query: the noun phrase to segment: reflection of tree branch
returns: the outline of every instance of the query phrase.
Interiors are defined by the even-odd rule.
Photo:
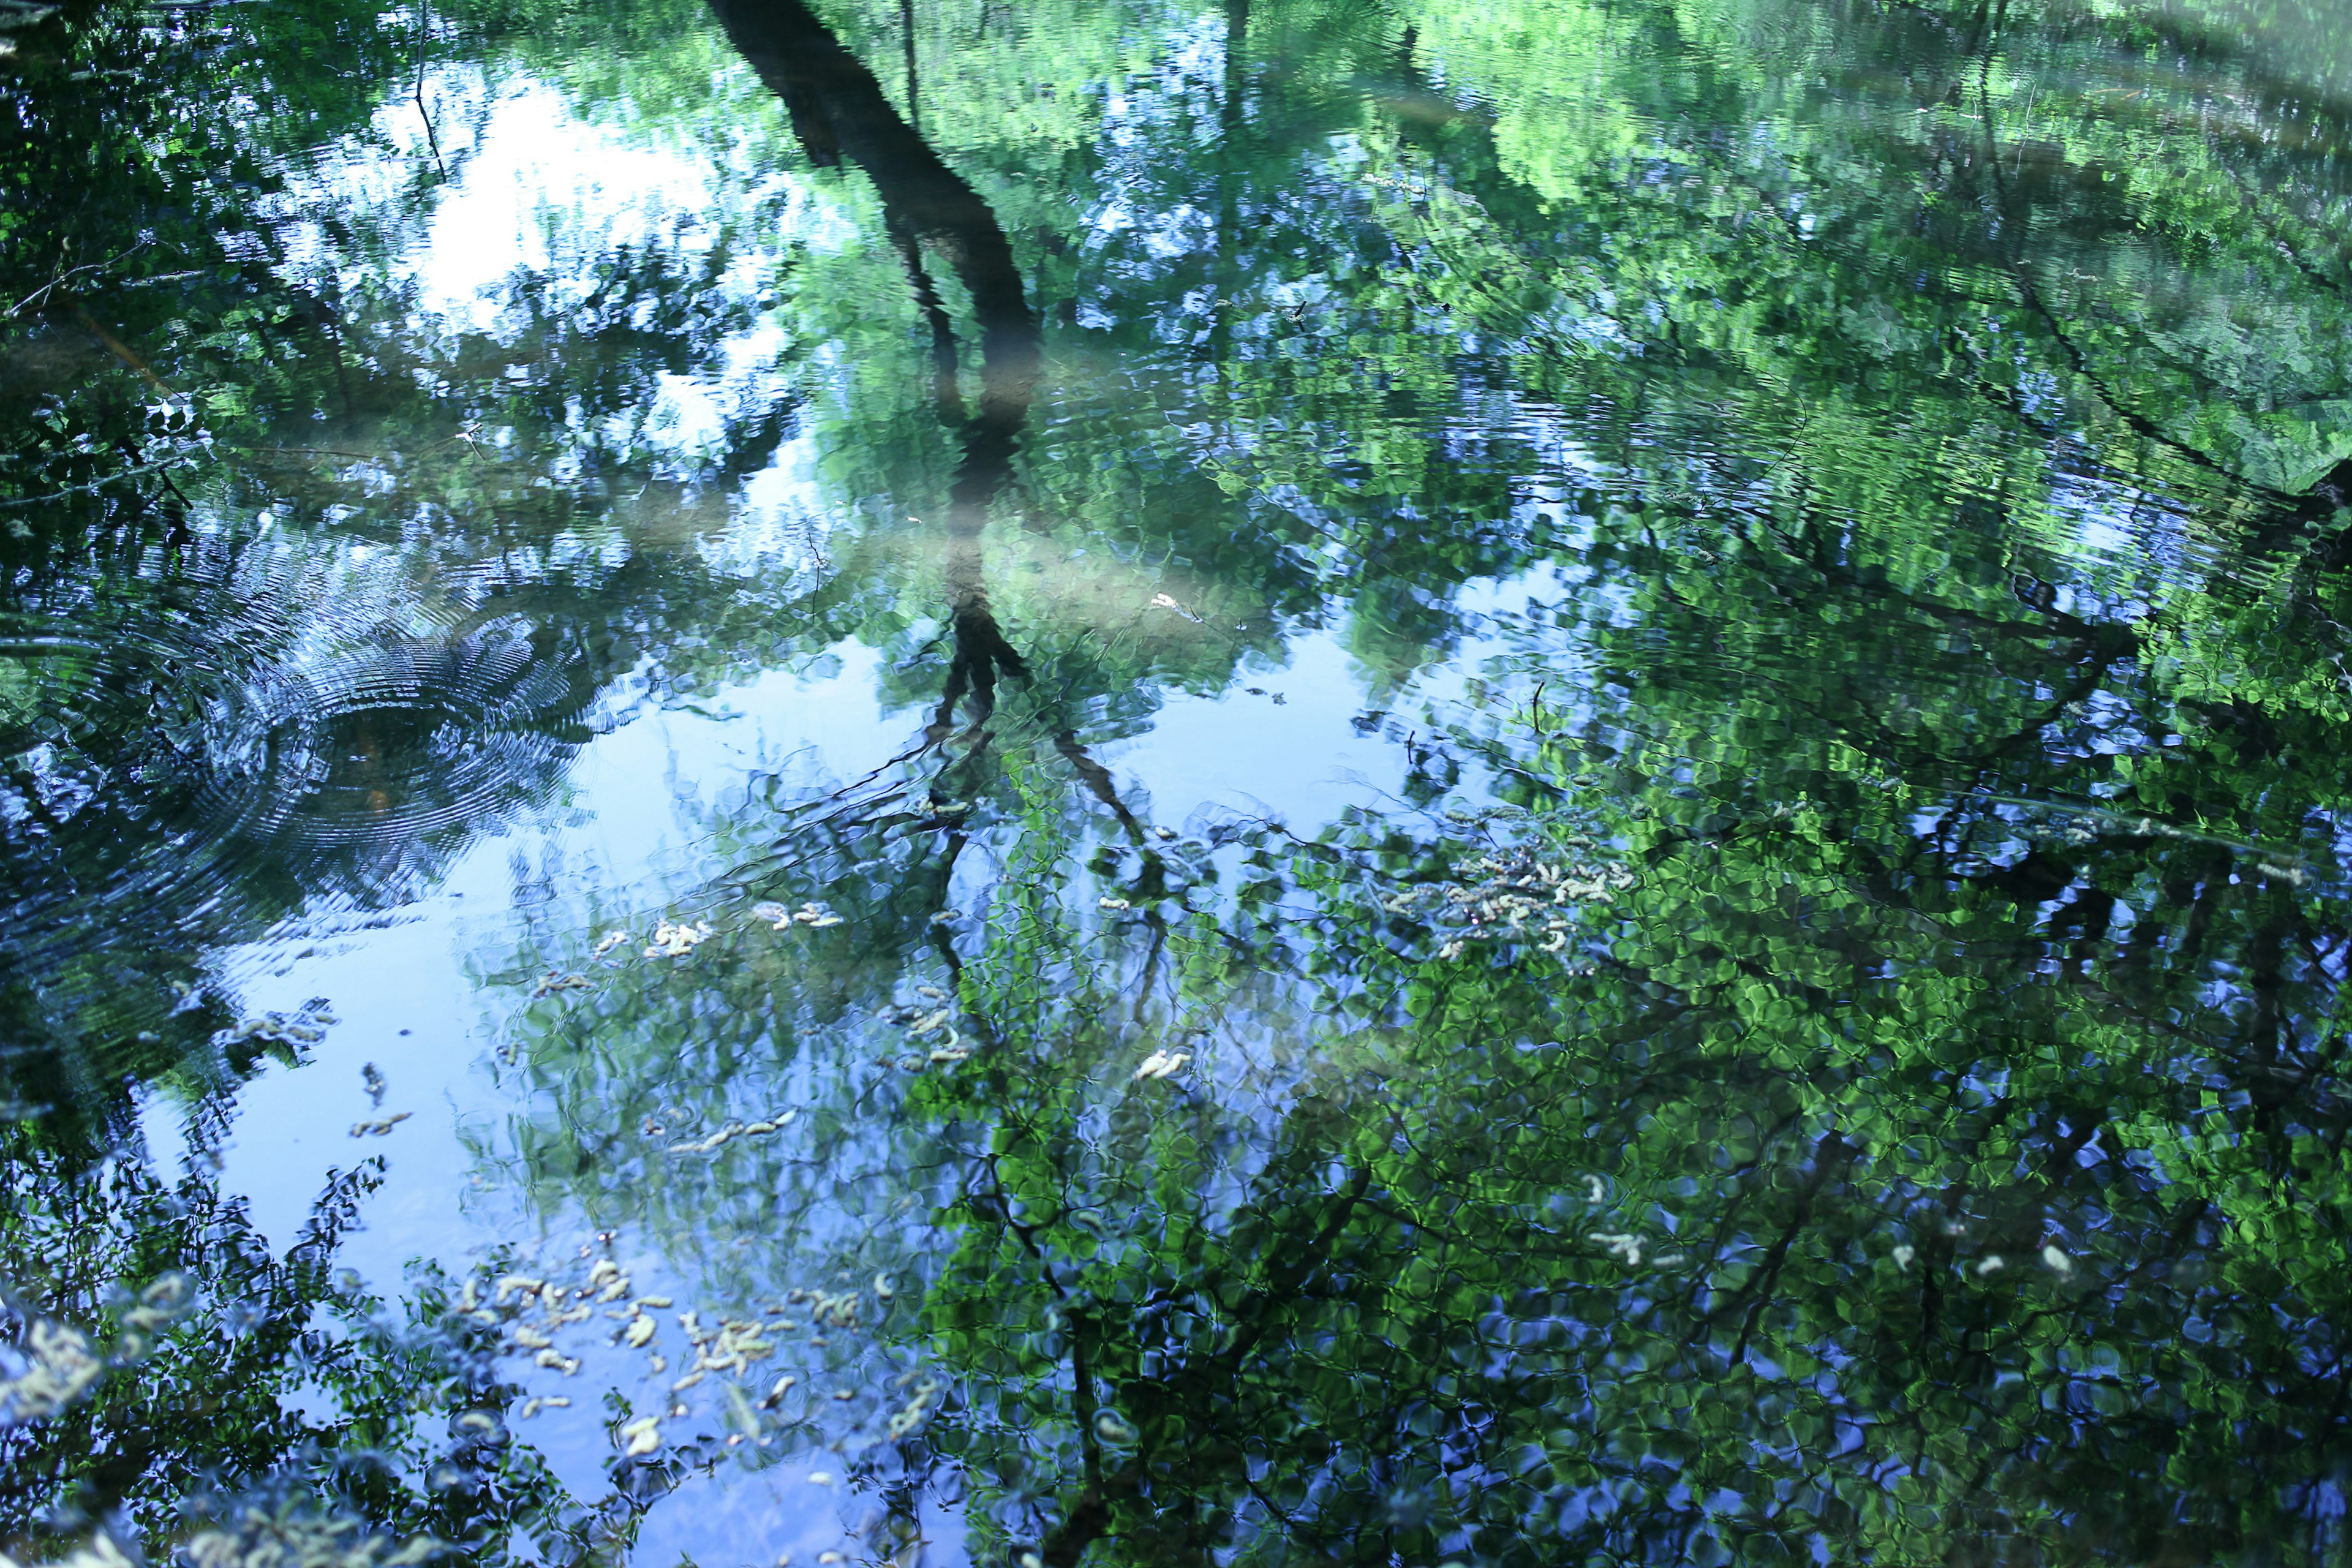
[[[711,0],[712,9],[739,51],[784,102],[796,136],[813,163],[826,167],[846,157],[866,174],[881,200],[887,230],[930,333],[934,395],[941,423],[961,427],[964,453],[950,488],[945,572],[953,652],[938,710],[926,730],[925,747],[942,746],[954,731],[958,708],[966,709],[976,739],[994,711],[1000,678],[1028,679],[1028,663],[1002,630],[987,595],[982,540],[992,502],[1005,488],[1040,369],[1041,336],[1006,237],[992,210],[893,108],[875,77],[800,0]],[[944,254],[971,298],[982,331],[982,391],[977,413],[968,411],[958,383],[958,346],[951,320],[922,261],[926,240]],[[1131,836],[1141,826],[1119,798],[1110,774],[1066,729],[1055,735],[1055,747]]]
[[[429,4],[420,5],[419,27],[415,63],[415,82],[413,95],[427,136],[428,144],[443,184],[448,181],[448,173],[437,143],[437,137],[424,94],[425,58],[425,51],[431,37],[431,18]]]
[[[2279,502],[2293,504],[2297,498],[2240,474],[2195,446],[2171,436],[2153,420],[2127,406],[2119,392],[2103,378],[2033,282],[2021,251],[2003,263],[2022,302],[2041,321],[2076,375],[2128,429],[2190,463]],[[1996,120],[1988,89],[1980,83],[1979,93],[1990,183],[2000,211],[2007,219],[2011,202],[2008,183],[2000,175]],[[2021,245],[2032,226],[2018,221],[2010,225]]]
[[[904,64],[907,118],[909,125],[919,132],[919,91],[917,54],[916,24],[913,0],[900,0],[900,23]]]
[[[1333,1263],[1333,1252],[1371,1193],[1372,1171],[1369,1165],[1354,1164],[1315,1233],[1296,1247],[1265,1260],[1264,1284],[1244,1289],[1239,1300],[1226,1304],[1209,1288],[1202,1291],[1236,1326],[1227,1345],[1199,1361],[1209,1387],[1228,1385],[1239,1380],[1244,1363],[1276,1325],[1282,1310],[1300,1300],[1312,1275]],[[1040,1555],[1050,1568],[1074,1568],[1116,1521],[1111,1504],[1138,1495],[1143,1466],[1139,1456],[1106,1477],[1093,1468],[1079,1496],[1040,1544]],[[1175,1379],[1164,1376],[1150,1383],[1129,1383],[1121,1390],[1140,1415],[1174,1405]],[[1081,1362],[1074,1362],[1074,1408],[1087,1451],[1092,1455],[1092,1382]],[[1072,1321],[1073,1355],[1081,1344],[1084,1325]],[[1278,1168],[1267,1190],[1280,1192]],[[1310,1156],[1317,1145],[1311,1143],[1300,1152]]]
[[[981,416],[968,434],[965,464],[957,482],[960,500],[984,500],[1001,481],[1038,375],[1042,341],[1006,237],[991,208],[897,112],[874,76],[800,0],[711,0],[711,8],[740,55],[784,101],[812,161],[845,156],[863,169],[874,184],[888,221],[912,235],[940,244],[969,293],[982,331],[984,391]]]
[[[908,272],[917,303],[924,316],[931,332],[934,396],[942,424],[954,426],[964,425],[967,416],[958,384],[959,353],[952,322],[922,262],[918,237],[897,224],[889,225],[889,237]]]
[[[1064,730],[1055,736],[1055,749],[1078,774],[1088,789],[1113,815],[1129,834],[1140,837],[1141,825],[1118,795],[1113,777],[1106,766],[1092,757],[1072,731]]]

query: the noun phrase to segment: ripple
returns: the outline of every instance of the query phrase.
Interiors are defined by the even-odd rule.
[[[68,615],[14,615],[0,623],[0,979],[38,1005],[57,1037],[182,1032],[169,1018],[205,984],[206,952],[257,937],[292,914],[388,910],[422,893],[473,839],[548,797],[590,728],[595,674],[572,643],[520,616],[488,612],[442,577],[422,595],[395,572],[277,570],[247,558],[133,590],[125,602]]]
[[[542,793],[585,733],[578,721],[585,698],[527,622],[509,616],[444,639],[399,638],[339,652],[330,659],[268,668],[217,709],[208,728],[207,779],[198,799],[198,815],[212,831],[278,846],[359,850],[379,866],[457,830],[495,818]]]

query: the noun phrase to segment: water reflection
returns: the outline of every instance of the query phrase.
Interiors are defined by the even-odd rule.
[[[226,1563],[276,1533],[307,1562],[853,1555],[874,1561],[2331,1560],[2342,1552],[2343,901],[2344,61],[2332,18],[2249,0],[2102,10],[1704,0],[1585,8],[1234,2],[1199,11],[651,0],[593,18],[526,7],[9,15],[0,162],[22,176],[6,258],[5,806],[8,1379],[0,1538],[37,1561],[99,1541]],[[263,1207],[323,1187],[307,1227],[272,1234]]]

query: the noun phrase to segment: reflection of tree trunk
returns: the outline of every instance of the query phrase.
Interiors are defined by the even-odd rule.
[[[1068,762],[1092,794],[1110,811],[1130,836],[1140,840],[1142,826],[1118,795],[1109,770],[1087,752],[1073,731],[1064,730],[1055,735],[1056,751]],[[1158,857],[1148,856],[1148,864],[1157,866]]]
[[[1241,255],[1247,242],[1238,200],[1243,182],[1234,175],[1242,164],[1241,141],[1245,128],[1244,100],[1247,84],[1245,53],[1251,0],[1226,0],[1222,89],[1219,108],[1220,153],[1229,172],[1219,181],[1220,203],[1216,225],[1215,272],[1204,356],[1211,364],[1222,367],[1231,360],[1233,326],[1241,306],[1242,281]]]
[[[978,722],[987,719],[999,674],[1026,675],[1025,664],[1002,634],[986,597],[979,543],[992,501],[1004,489],[1040,369],[1041,336],[1004,232],[989,206],[896,110],[875,77],[801,0],[709,0],[711,9],[740,54],[784,102],[795,133],[813,162],[824,166],[846,158],[868,174],[882,203],[885,218],[931,327],[943,414],[962,423],[964,452],[950,493],[947,575],[955,654],[946,695],[950,705],[968,695]],[[953,383],[954,342],[947,317],[919,262],[925,242],[944,256],[971,298],[982,331],[982,392],[978,412],[967,418]]]
[[[914,295],[930,332],[934,399],[941,422],[952,427],[962,427],[968,417],[958,382],[960,353],[952,321],[923,263],[919,237],[893,224],[888,235],[908,273]]]
[[[874,76],[800,0],[708,0],[736,49],[785,104],[793,132],[814,164],[831,167],[845,158],[866,172],[881,200],[887,229],[930,332],[934,398],[943,422],[961,428],[964,452],[950,489],[945,572],[954,653],[927,742],[940,744],[953,731],[957,708],[967,703],[976,730],[992,714],[1000,677],[1027,678],[1027,664],[999,626],[986,593],[981,541],[992,503],[1009,483],[1012,461],[1040,372],[1043,340],[1003,230],[987,203],[949,167],[891,104]],[[922,261],[926,241],[944,257],[968,292],[982,331],[982,393],[977,414],[968,413],[957,380],[959,352],[952,323]],[[1139,839],[1142,826],[1118,797],[1109,774],[1066,728],[1056,732],[1055,746],[1129,833]],[[1243,77],[1239,44],[1247,26],[1249,0],[1229,0],[1228,136],[1240,131]],[[900,17],[908,46],[909,115],[915,103],[912,17],[909,8]]]

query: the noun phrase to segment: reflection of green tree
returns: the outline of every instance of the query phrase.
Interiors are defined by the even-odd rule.
[[[965,1418],[930,1439],[978,1473],[1021,1479],[1005,1525],[1066,1563],[1104,1540],[1120,1561],[1190,1558],[1241,1541],[1254,1555],[1356,1559],[1528,1551],[1648,1560],[1699,1550],[1827,1552],[1839,1560],[2254,1559],[2289,1541],[2324,1556],[2329,1526],[2297,1524],[2340,1454],[2343,1173],[2327,1150],[2345,1121],[2327,984],[2273,985],[2274,1026],[2248,1033],[2238,1001],[2211,999],[2246,950],[2343,938],[2306,900],[2257,894],[2241,916],[2151,902],[2126,942],[2019,899],[2051,859],[2095,838],[2077,818],[2048,828],[1883,784],[1760,810],[1646,748],[1589,798],[1641,870],[1636,889],[1587,917],[1578,966],[1535,954],[1443,963],[1374,901],[1423,871],[1396,845],[1296,861],[1329,913],[1257,962],[1314,974],[1366,1025],[1328,1024],[1307,1053],[1321,1064],[1259,1100],[1233,1069],[1261,1039],[1211,1047],[1218,1080],[1190,1097],[1110,1079],[1163,1033],[1131,1027],[1088,944],[1034,899],[1005,928],[965,994],[1003,1048],[982,1071],[927,1086],[940,1114],[994,1126],[955,1263],[933,1289],[928,1320],[973,1391]],[[1210,1016],[1225,941],[1206,931],[1186,963],[1191,1016]],[[2211,841],[2156,840],[2178,858],[2143,874],[2158,886],[2213,856]]]
[[[1534,150],[1539,129],[1449,110],[1398,144],[1400,167],[1470,199],[1365,204],[1401,251],[1328,304],[1375,363],[1235,375],[1246,475],[1394,580],[1455,582],[1558,550],[1583,592],[1517,621],[1522,679],[1556,681],[1541,737],[1460,732],[1454,744],[1517,769],[1542,843],[1577,827],[1637,868],[1633,889],[1585,915],[1572,957],[1435,959],[1430,936],[1375,901],[1469,851],[1383,828],[1286,865],[1323,912],[1301,928],[1238,918],[1168,935],[1145,963],[1108,956],[1057,908],[1069,864],[1054,813],[1026,815],[985,951],[958,978],[976,1057],[916,1080],[908,1103],[941,1129],[989,1129],[955,1212],[962,1236],[926,1308],[937,1349],[968,1372],[964,1405],[925,1439],[997,1487],[998,1528],[1053,1560],[1201,1558],[1239,1542],[1264,1557],[1814,1554],[1878,1560],[2230,1559],[2332,1550],[2321,1499],[2340,1447],[2341,1090],[2332,1004],[2346,937],[2332,900],[2340,697],[2308,668],[2342,592],[2325,568],[2184,591],[2152,572],[2083,565],[2061,546],[2075,486],[2144,468],[2217,524],[2254,511],[2212,468],[2284,486],[2341,455],[2263,412],[2252,361],[2134,359],[2132,342],[2170,330],[2096,294],[2059,305],[1970,218],[1895,245],[1915,208],[1841,195],[1845,234],[1724,221],[1731,186],[1786,192],[1794,153],[1709,177],[1711,147],[1660,153],[1674,180],[1630,183],[1623,139]],[[1401,385],[1456,396],[1440,331],[1398,330],[1435,303],[1582,421],[1600,481],[1570,497],[1578,547],[1504,536],[1486,558],[1442,521],[1409,540],[1343,481],[1394,475],[1425,426],[1370,399]],[[1649,69],[1660,37],[1633,28],[1584,38],[1609,67],[1746,124],[1738,76],[1691,53],[1683,76]],[[1128,1066],[1208,1021],[1216,1079],[1193,1095],[1128,1081]],[[2221,303],[2234,273],[2095,226],[2065,237],[2173,267],[2173,289]],[[1843,177],[1905,166],[1858,126],[1806,127],[1805,157]],[[1122,322],[1173,310],[1181,269],[1118,255]],[[860,903],[869,1013],[919,937]],[[677,1039],[754,999],[716,968],[677,1026],[594,1037]],[[1913,289],[1921,255],[1958,249],[1999,289]],[[1615,236],[1569,289],[1537,235]],[[2097,408],[2095,462],[2056,436],[2043,395]],[[1233,1004],[1250,970],[1311,977],[1293,1005]],[[2127,33],[2053,29],[2018,46],[2101,58]],[[2328,338],[2331,304],[2289,288],[2282,332]],[[1951,143],[1944,193],[1986,193],[1990,166]],[[2045,168],[2051,205],[2089,205],[2091,175]],[[876,886],[925,885],[897,847],[866,871]],[[1696,460],[1670,440],[1704,416],[1726,436]],[[1544,316],[1600,286],[1618,300],[1604,315]],[[1422,48],[1470,47],[1424,15]],[[1334,431],[1366,455],[1356,468],[1329,461]],[[1479,471],[1542,466],[1523,447]],[[1637,361],[1600,329],[1644,334]]]
[[[106,1364],[61,1410],[0,1408],[0,1543],[43,1558],[103,1527],[159,1559],[200,1531],[225,1532],[257,1552],[274,1536],[289,1550],[307,1527],[337,1549],[325,1562],[370,1563],[420,1537],[445,1542],[468,1561],[612,1561],[632,1536],[635,1510],[616,1499],[593,1510],[573,1504],[531,1451],[513,1443],[499,1415],[514,1390],[498,1378],[487,1342],[427,1290],[400,1326],[331,1266],[339,1243],[382,1173],[373,1161],[333,1176],[295,1245],[278,1258],[204,1168],[221,1131],[209,1106],[199,1113],[197,1159],[183,1180],[168,1184],[134,1165],[78,1170],[12,1134],[1,1171],[0,1238],[12,1277],[4,1318],[13,1342],[45,1321]]]
[[[896,5],[845,11],[832,81],[724,98],[780,150],[789,124],[866,242],[778,279],[803,339],[849,345],[850,372],[744,414],[695,476],[719,486],[762,462],[792,418],[820,433],[834,494],[929,529],[936,562],[845,535],[823,583],[734,584],[660,544],[670,508],[611,499],[667,462],[626,418],[657,373],[696,369],[751,311],[681,254],[612,256],[606,295],[519,285],[520,338],[410,342],[395,287],[328,301],[257,270],[107,328],[166,382],[198,376],[215,432],[268,447],[323,412],[363,455],[406,459],[380,500],[340,467],[251,458],[194,485],[197,506],[346,505],[380,538],[418,508],[518,554],[570,532],[616,546],[590,566],[519,572],[499,595],[563,678],[549,735],[619,671],[650,662],[681,692],[849,634],[900,652],[890,695],[937,717],[904,765],[841,803],[765,797],[728,832],[742,874],[711,901],[828,897],[845,925],[789,935],[730,928],[725,949],[550,1002],[516,1042],[556,1109],[515,1139],[538,1190],[670,1245],[763,1237],[716,1293],[789,1284],[814,1257],[890,1267],[929,1237],[908,1196],[959,1227],[926,1320],[967,1386],[923,1441],[982,1477],[1008,1539],[1126,1556],[1764,1555],[1775,1549],[1907,1561],[2326,1555],[2324,1485],[2342,1447],[2338,838],[2342,585],[2325,555],[2252,572],[2084,560],[2078,523],[2279,546],[2328,516],[2343,442],[2339,109],[2231,38],[2228,13],[1690,4],[1622,7],[1227,5],[1217,66],[1168,117],[1116,116],[1087,78],[1198,19],[1123,9],[942,58],[943,10],[901,76]],[[1639,881],[1581,924],[1576,956],[1434,958],[1433,937],[1373,900],[1468,852],[1402,827],[1318,852],[1252,849],[1232,902],[1108,956],[1055,902],[1091,833],[1070,819],[1089,742],[1143,724],[1160,684],[1220,685],[1259,622],[1352,612],[1356,648],[1393,686],[1461,632],[1458,587],[1550,564],[1578,591],[1493,623],[1522,693],[1548,682],[1539,736],[1457,725],[1450,746],[1508,771],[1543,834],[1589,833]],[[184,586],[123,567],[179,524],[163,479],[135,475],[2,544],[26,607],[128,626]],[[22,489],[110,474],[185,440],[144,424],[142,374],[84,334],[110,377],[9,454]],[[1143,600],[1170,570],[1208,626],[1105,647],[1114,611],[1021,583],[1080,543],[1123,558],[1087,582]],[[911,979],[953,990],[976,1055],[915,1077],[866,1060]],[[709,32],[570,82],[710,120]],[[642,1125],[772,1111],[787,1090],[808,1109],[798,1141],[741,1142],[706,1167],[649,1157]],[[927,922],[992,851],[1008,866],[984,952],[950,963]],[[987,340],[1016,313],[1043,323],[1051,380],[1013,419]],[[61,884],[105,885],[106,807],[59,818]],[[1146,856],[1120,803],[1119,894],[1149,907],[1188,874]],[[1197,1088],[1128,1080],[1132,1063],[1205,1023]],[[121,125],[61,79],[17,88],[59,124]],[[196,126],[255,171],[307,132]],[[1091,226],[1110,207],[1201,216],[1182,242]],[[980,205],[987,224],[925,222],[908,169]],[[312,41],[234,13],[302,84]],[[982,322],[979,424],[957,394],[964,318]],[[352,245],[377,264],[431,188],[420,156],[417,195]],[[106,731],[181,696],[122,681]],[[381,93],[412,61],[381,39],[359,75]],[[800,7],[743,6],[752,23],[822,30]],[[87,742],[95,767],[144,762],[113,732]],[[95,255],[125,215],[75,215]],[[456,437],[507,429],[494,462]]]

